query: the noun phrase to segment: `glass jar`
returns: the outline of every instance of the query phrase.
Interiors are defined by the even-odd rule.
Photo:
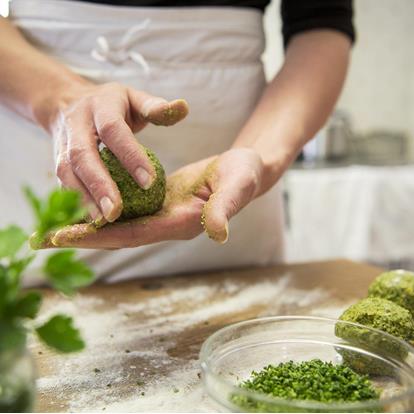
[[[0,413],[15,412],[32,412],[35,393],[35,371],[33,359],[25,347],[20,347],[17,349],[10,349],[0,353]]]

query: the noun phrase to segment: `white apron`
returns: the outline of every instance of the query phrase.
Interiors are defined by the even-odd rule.
[[[252,111],[265,85],[261,56],[264,46],[261,11],[240,8],[145,8],[109,6],[62,0],[12,0],[10,7],[10,19],[36,47],[68,66],[74,71],[96,82],[116,81],[167,99],[186,98],[190,107],[190,115],[182,123],[170,128],[150,126],[138,134],[140,141],[157,153],[168,174],[187,164],[227,150],[235,139],[238,132]],[[283,253],[283,227],[280,190],[275,188],[252,203],[230,221],[230,238],[226,245],[218,245],[203,234],[190,241],[166,242],[142,247],[115,251],[81,250],[79,254],[94,267],[98,277],[113,281],[136,277],[280,263]],[[45,132],[0,106],[0,127],[1,169],[0,180],[1,226],[13,222],[30,228],[32,218],[21,193],[22,183],[29,184],[40,194],[44,194],[56,185],[51,139]],[[35,272],[46,252],[42,252],[35,262],[31,274]]]

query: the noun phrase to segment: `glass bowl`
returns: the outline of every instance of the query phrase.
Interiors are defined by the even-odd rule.
[[[414,412],[414,348],[406,342],[378,330],[352,323],[327,318],[300,316],[283,316],[262,318],[245,321],[228,326],[216,332],[207,339],[202,346],[200,354],[204,385],[209,395],[225,409],[237,412]],[[336,364],[345,363],[359,373],[369,375],[373,385],[381,389],[381,396],[379,400],[370,400],[359,402],[347,402],[327,403],[305,400],[291,400],[271,397],[237,386],[244,380],[248,379],[253,370],[259,371],[269,364],[274,365],[291,360],[297,362],[311,360],[318,359]],[[248,404],[238,405],[237,401],[248,401]]]

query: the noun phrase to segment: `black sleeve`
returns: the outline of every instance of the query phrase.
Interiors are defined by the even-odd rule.
[[[284,45],[286,48],[293,35],[305,31],[314,29],[327,28],[337,30],[347,35],[353,43],[355,40],[355,30],[353,24],[353,9],[352,0],[281,0],[282,29]]]

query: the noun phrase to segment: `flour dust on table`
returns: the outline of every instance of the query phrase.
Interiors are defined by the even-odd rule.
[[[63,312],[74,315],[87,343],[87,350],[76,355],[66,356],[51,354],[33,339],[31,346],[32,352],[41,354],[38,359],[39,377],[37,383],[39,395],[38,411],[183,411],[217,411],[218,407],[204,392],[201,381],[198,354],[202,341],[230,320],[235,321],[259,316],[285,314],[307,314],[317,312],[318,306],[325,308],[329,305],[329,292],[319,288],[304,290],[291,286],[291,275],[287,274],[276,280],[259,279],[255,284],[235,280],[223,274],[222,282],[210,284],[195,281],[193,285],[179,285],[170,290],[164,289],[141,291],[139,301],[132,288],[128,301],[117,302],[116,293],[107,299],[89,294],[81,294],[72,301],[51,295],[45,302],[41,319],[47,318],[50,313]]]

